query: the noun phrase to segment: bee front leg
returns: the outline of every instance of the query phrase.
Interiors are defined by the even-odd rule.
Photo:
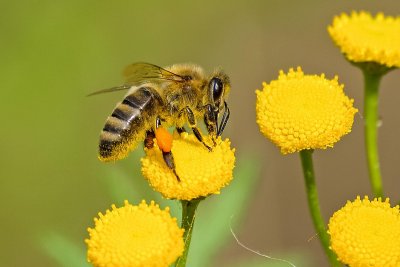
[[[218,124],[217,113],[210,104],[207,105],[203,107],[206,109],[206,110],[204,114],[204,122],[207,128],[207,130],[212,139],[214,146],[216,146],[216,138],[218,130]]]
[[[205,143],[202,135],[199,129],[197,128],[196,123],[195,117],[193,111],[188,107],[185,108],[185,109],[187,116],[189,125],[191,128],[194,134],[199,141],[210,151],[212,151],[212,148]]]
[[[161,126],[161,119],[157,116],[156,123],[156,129],[154,135],[157,141],[158,146],[162,152],[164,161],[168,167],[172,170],[178,181],[180,183],[180,179],[176,172],[175,164],[174,162],[174,158],[171,150],[172,146],[172,135],[165,128]]]

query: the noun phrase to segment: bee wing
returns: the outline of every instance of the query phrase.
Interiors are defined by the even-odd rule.
[[[113,92],[117,91],[126,90],[132,87],[129,85],[120,85],[122,86],[111,87],[113,88],[108,88],[96,91],[85,96],[91,96],[104,93]]]
[[[183,77],[154,64],[141,62],[135,63],[130,65],[126,67],[123,73],[126,79],[126,83],[132,85],[151,82],[152,83],[160,83],[166,80],[169,81],[181,82],[184,81]]]
[[[185,81],[183,77],[156,65],[148,63],[140,62],[138,63],[134,63],[128,66],[124,69],[123,74],[125,76],[126,80],[125,84],[122,85],[104,89],[88,94],[87,96],[90,96],[105,93],[117,91],[130,89],[132,86],[147,83],[161,83],[166,81],[179,82]]]

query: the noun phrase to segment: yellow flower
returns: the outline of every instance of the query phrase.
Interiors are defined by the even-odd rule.
[[[143,266],[163,267],[168,266],[174,262],[182,253],[184,248],[183,235],[184,230],[179,228],[175,218],[171,218],[168,206],[165,210],[161,210],[153,201],[148,206],[144,200],[138,206],[134,206],[125,201],[125,206],[118,208],[112,204],[112,210],[107,210],[104,215],[99,212],[99,218],[94,218],[95,224],[94,229],[88,228],[90,238],[85,240],[88,246],[88,261],[97,267],[136,267]]]
[[[328,232],[331,237],[331,249],[335,251],[340,261],[352,267],[381,267],[379,266],[391,267],[400,266],[400,217],[399,206],[391,208],[388,198],[383,202],[380,198],[370,201],[366,196],[362,201],[358,195],[356,200],[352,202],[348,201],[346,205],[334,214],[330,219]]]
[[[378,13],[376,17],[372,17],[369,13],[361,11],[360,13],[352,12],[350,16],[344,13],[335,17],[331,26],[328,26],[329,33],[336,45],[340,47],[341,51],[350,61],[357,62],[375,62],[388,67],[400,67],[400,17],[393,18],[389,16],[385,17],[382,13]]]
[[[144,176],[155,190],[161,193],[164,197],[169,199],[188,200],[207,196],[211,194],[219,194],[221,188],[227,185],[232,180],[232,176],[235,159],[234,150],[230,148],[230,141],[227,139],[223,141],[219,137],[216,141],[217,145],[210,151],[192,135],[185,133],[179,135],[175,133],[172,147],[172,151],[177,173],[181,181],[179,182],[173,172],[169,169],[164,161],[161,150],[156,146],[151,149],[145,149],[146,155],[142,160],[142,172]],[[210,141],[207,137],[205,141]]]
[[[353,100],[348,98],[343,91],[343,85],[339,85],[337,76],[332,80],[326,80],[324,74],[320,76],[314,75],[305,75],[299,66],[296,71],[290,69],[288,74],[284,74],[281,70],[278,80],[274,80],[269,84],[263,82],[263,90],[256,90],[257,97],[256,110],[257,122],[263,135],[269,139],[278,146],[283,154],[291,153],[307,149],[314,149],[318,148],[323,149],[330,147],[344,135],[350,132],[353,123],[354,115],[357,111],[353,106]]]

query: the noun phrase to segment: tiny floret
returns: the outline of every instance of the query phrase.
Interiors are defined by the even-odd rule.
[[[113,204],[111,210],[107,210],[105,214],[99,213],[99,218],[94,219],[95,224],[94,228],[88,228],[90,238],[85,240],[88,247],[87,257],[89,262],[96,267],[143,267],[147,266],[160,267],[166,267],[173,263],[183,252],[184,245],[183,238],[183,234],[184,230],[179,228],[177,224],[176,218],[171,218],[168,208],[162,210],[152,201],[149,205],[144,201],[137,206],[134,206],[125,201],[125,206],[118,208]]]
[[[181,134],[174,134],[173,138],[172,149],[176,172],[180,179],[180,182],[171,169],[170,170],[164,161],[162,153],[157,145],[151,149],[145,149],[146,155],[142,160],[142,172],[144,176],[149,182],[153,189],[161,193],[165,198],[183,200],[189,200],[214,194],[219,194],[221,189],[231,181],[233,176],[233,170],[235,161],[234,150],[230,148],[230,143],[229,139],[222,140],[220,137],[216,140],[216,146],[212,146],[212,151],[210,151],[191,134],[183,133]],[[208,136],[205,141],[211,143]]]
[[[361,200],[359,196],[352,202],[348,201],[344,207],[334,213],[329,222],[328,231],[331,237],[331,248],[337,255],[339,260],[343,263],[351,267],[396,267],[400,266],[400,217],[399,206],[390,207],[389,198],[382,202],[381,198],[370,201],[367,196]]]
[[[359,12],[353,12],[349,15],[344,13],[334,18],[332,25],[328,26],[328,31],[335,44],[340,48],[342,53],[352,62],[374,62],[389,67],[400,67],[400,17],[394,17],[386,16],[382,13],[378,13],[375,17],[366,12],[363,11]]]
[[[277,81],[273,80],[268,84],[263,82],[263,89],[256,91],[257,98],[256,105],[256,119],[262,134],[278,146],[283,154],[296,152],[307,149],[324,149],[330,147],[344,135],[350,132],[354,118],[354,114],[358,111],[353,106],[353,99],[348,98],[343,91],[343,85],[338,84],[338,77],[331,80],[326,79],[324,75],[305,75],[299,66],[296,70],[292,69],[286,74],[281,70]]]

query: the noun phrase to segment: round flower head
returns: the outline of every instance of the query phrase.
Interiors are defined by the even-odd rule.
[[[256,115],[258,124],[263,135],[269,139],[278,146],[283,154],[291,153],[307,149],[314,149],[318,148],[323,149],[330,147],[344,135],[350,132],[353,123],[354,115],[357,111],[353,106],[353,100],[348,98],[343,91],[343,85],[339,85],[337,77],[332,80],[326,80],[324,74],[320,76],[314,75],[305,75],[299,66],[296,71],[290,69],[288,74],[284,74],[281,70],[278,80],[274,80],[269,84],[263,82],[263,90],[257,90]]]
[[[171,169],[170,170],[164,161],[162,153],[157,146],[151,149],[145,149],[146,155],[142,160],[142,172],[144,176],[155,190],[161,193],[164,197],[169,199],[188,200],[207,196],[211,194],[219,194],[221,188],[227,185],[232,179],[233,169],[235,160],[234,149],[230,149],[230,141],[227,139],[222,141],[220,137],[216,140],[216,146],[212,147],[212,151],[210,151],[192,135],[185,133],[179,135],[175,133],[172,146],[172,152],[174,159],[176,173],[180,177],[180,182]],[[206,138],[206,142],[211,141]]]
[[[382,13],[378,13],[374,18],[369,13],[363,12],[352,12],[350,16],[344,13],[334,18],[333,23],[328,29],[330,35],[336,45],[340,47],[342,53],[352,62],[375,62],[388,67],[400,67],[400,17],[385,17]]]
[[[328,232],[331,237],[331,248],[337,255],[340,261],[345,264],[352,267],[376,267],[380,266],[391,267],[400,266],[400,217],[399,206],[391,208],[388,198],[383,202],[380,198],[370,201],[367,196],[362,200],[358,197],[354,202],[348,201],[346,205],[334,214],[330,219],[328,227]]]
[[[94,218],[95,224],[94,229],[88,228],[90,238],[85,240],[88,246],[88,261],[97,267],[140,267],[150,266],[155,267],[163,267],[168,266],[174,262],[182,253],[184,248],[183,235],[184,230],[179,228],[175,218],[171,218],[168,207],[163,211],[152,201],[148,206],[144,200],[138,206],[134,206],[125,201],[125,206],[118,208],[113,204],[111,212],[108,209],[104,215],[99,212],[99,218]]]

